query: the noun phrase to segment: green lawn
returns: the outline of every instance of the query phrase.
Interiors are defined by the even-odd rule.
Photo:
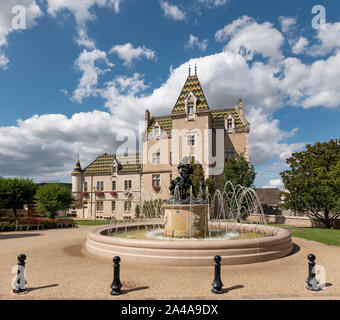
[[[340,230],[330,229],[314,228],[289,226],[280,224],[268,224],[271,226],[275,226],[290,230],[292,236],[309,240],[317,241],[325,244],[332,245],[340,246]]]
[[[79,227],[80,225],[85,226],[95,226],[95,224],[94,220],[74,220],[78,223]],[[109,221],[103,220],[101,220],[97,219],[96,221],[96,225],[102,225],[109,224]]]

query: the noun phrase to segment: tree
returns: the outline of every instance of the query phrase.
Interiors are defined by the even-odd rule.
[[[205,186],[209,187],[208,188],[208,191],[211,197],[212,196],[213,196],[216,190],[216,187],[215,180],[211,179],[212,178],[207,178],[205,181]]]
[[[238,158],[234,158],[228,159],[228,161],[224,164],[224,168],[223,173],[221,180],[223,185],[224,186],[227,181],[231,181],[234,187],[238,184],[245,187],[254,187],[254,181],[256,176],[256,172],[254,170],[254,165],[251,165],[242,155]]]
[[[73,200],[72,192],[69,188],[62,184],[55,182],[53,183],[46,184],[38,187],[36,196],[37,210],[38,212],[47,213],[49,217],[54,218],[58,210],[67,210],[70,206]]]
[[[145,200],[143,203],[142,207],[142,211],[144,218],[152,218],[159,217],[159,215],[161,212],[162,200],[160,199],[156,199],[152,200]]]
[[[200,181],[203,176],[204,179],[204,170],[201,164],[197,163],[196,164],[193,158],[190,163],[190,164],[193,168],[193,172],[190,176],[190,180],[192,181],[193,187],[193,193],[197,196],[199,193]],[[203,185],[208,186],[208,191],[211,196],[215,194],[216,189],[216,185],[215,180],[214,180],[210,178],[206,178]],[[204,196],[205,198],[206,189],[203,189]]]
[[[138,218],[139,218],[140,214],[140,208],[138,204],[135,206],[135,217]]]
[[[36,192],[36,186],[32,179],[14,178],[0,178],[0,207],[6,209],[13,209],[14,216],[17,217],[17,210],[22,209],[24,205],[32,204],[34,200],[34,196]]]
[[[305,151],[294,153],[285,161],[289,164],[290,169],[285,171],[280,174],[284,184],[285,191],[280,194],[284,196],[283,208],[304,213],[312,219],[315,219],[323,224],[327,228],[331,228],[332,224],[340,215],[340,140],[330,140],[329,142],[317,143],[313,145],[307,144]]]
[[[197,196],[199,193],[199,189],[201,177],[205,178],[204,177],[204,171],[202,165],[198,163],[195,163],[194,159],[192,159],[190,163],[193,169],[193,173],[190,175],[190,179],[193,185],[193,194]]]

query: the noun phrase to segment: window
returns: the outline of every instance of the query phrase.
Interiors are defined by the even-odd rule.
[[[132,181],[130,180],[125,180],[124,183],[124,189],[126,190],[130,190],[132,187]]]
[[[191,101],[187,103],[188,116],[189,115],[193,115],[194,113],[194,102]]]
[[[155,164],[160,164],[160,152],[156,152],[158,153],[153,153],[152,156],[152,163]]]
[[[195,135],[191,134],[187,136],[187,145],[190,146],[194,146],[195,144]]]
[[[152,184],[153,188],[155,186],[160,186],[160,175],[158,174],[154,175],[152,175]]]
[[[88,182],[84,182],[84,192],[87,192],[88,190]]]
[[[154,127],[154,136],[159,136],[160,134],[160,128],[158,125]]]
[[[225,160],[227,161],[228,159],[235,158],[235,149],[232,147],[226,147],[225,150]]]
[[[97,191],[103,191],[104,189],[104,182],[102,181],[97,181]]]
[[[112,191],[116,191],[116,181],[112,181]]]
[[[124,211],[126,212],[130,212],[131,210],[131,200],[128,200],[124,202]]]
[[[113,201],[111,202],[112,212],[116,211],[116,201]]]
[[[96,207],[96,211],[98,212],[103,211],[103,201],[97,201]]]
[[[226,129],[229,130],[233,129],[234,127],[234,120],[232,116],[230,114],[226,120],[226,122],[225,126],[226,124]]]
[[[192,93],[190,93],[187,100],[187,113],[189,117],[192,117],[194,115],[195,111],[195,99]]]

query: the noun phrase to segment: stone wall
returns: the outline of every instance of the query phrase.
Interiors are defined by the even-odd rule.
[[[323,227],[321,223],[315,220],[311,220],[309,217],[292,216],[274,215],[265,215],[266,222],[272,224],[282,224],[290,226],[303,227]],[[248,221],[260,222],[260,216],[258,215],[252,215],[248,217]],[[340,219],[338,219],[335,223],[334,225],[335,229],[340,229]]]

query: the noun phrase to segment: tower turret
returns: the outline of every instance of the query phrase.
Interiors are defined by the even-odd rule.
[[[72,192],[76,200],[79,200],[81,197],[82,187],[82,183],[83,173],[81,167],[79,159],[76,164],[72,173]]]

